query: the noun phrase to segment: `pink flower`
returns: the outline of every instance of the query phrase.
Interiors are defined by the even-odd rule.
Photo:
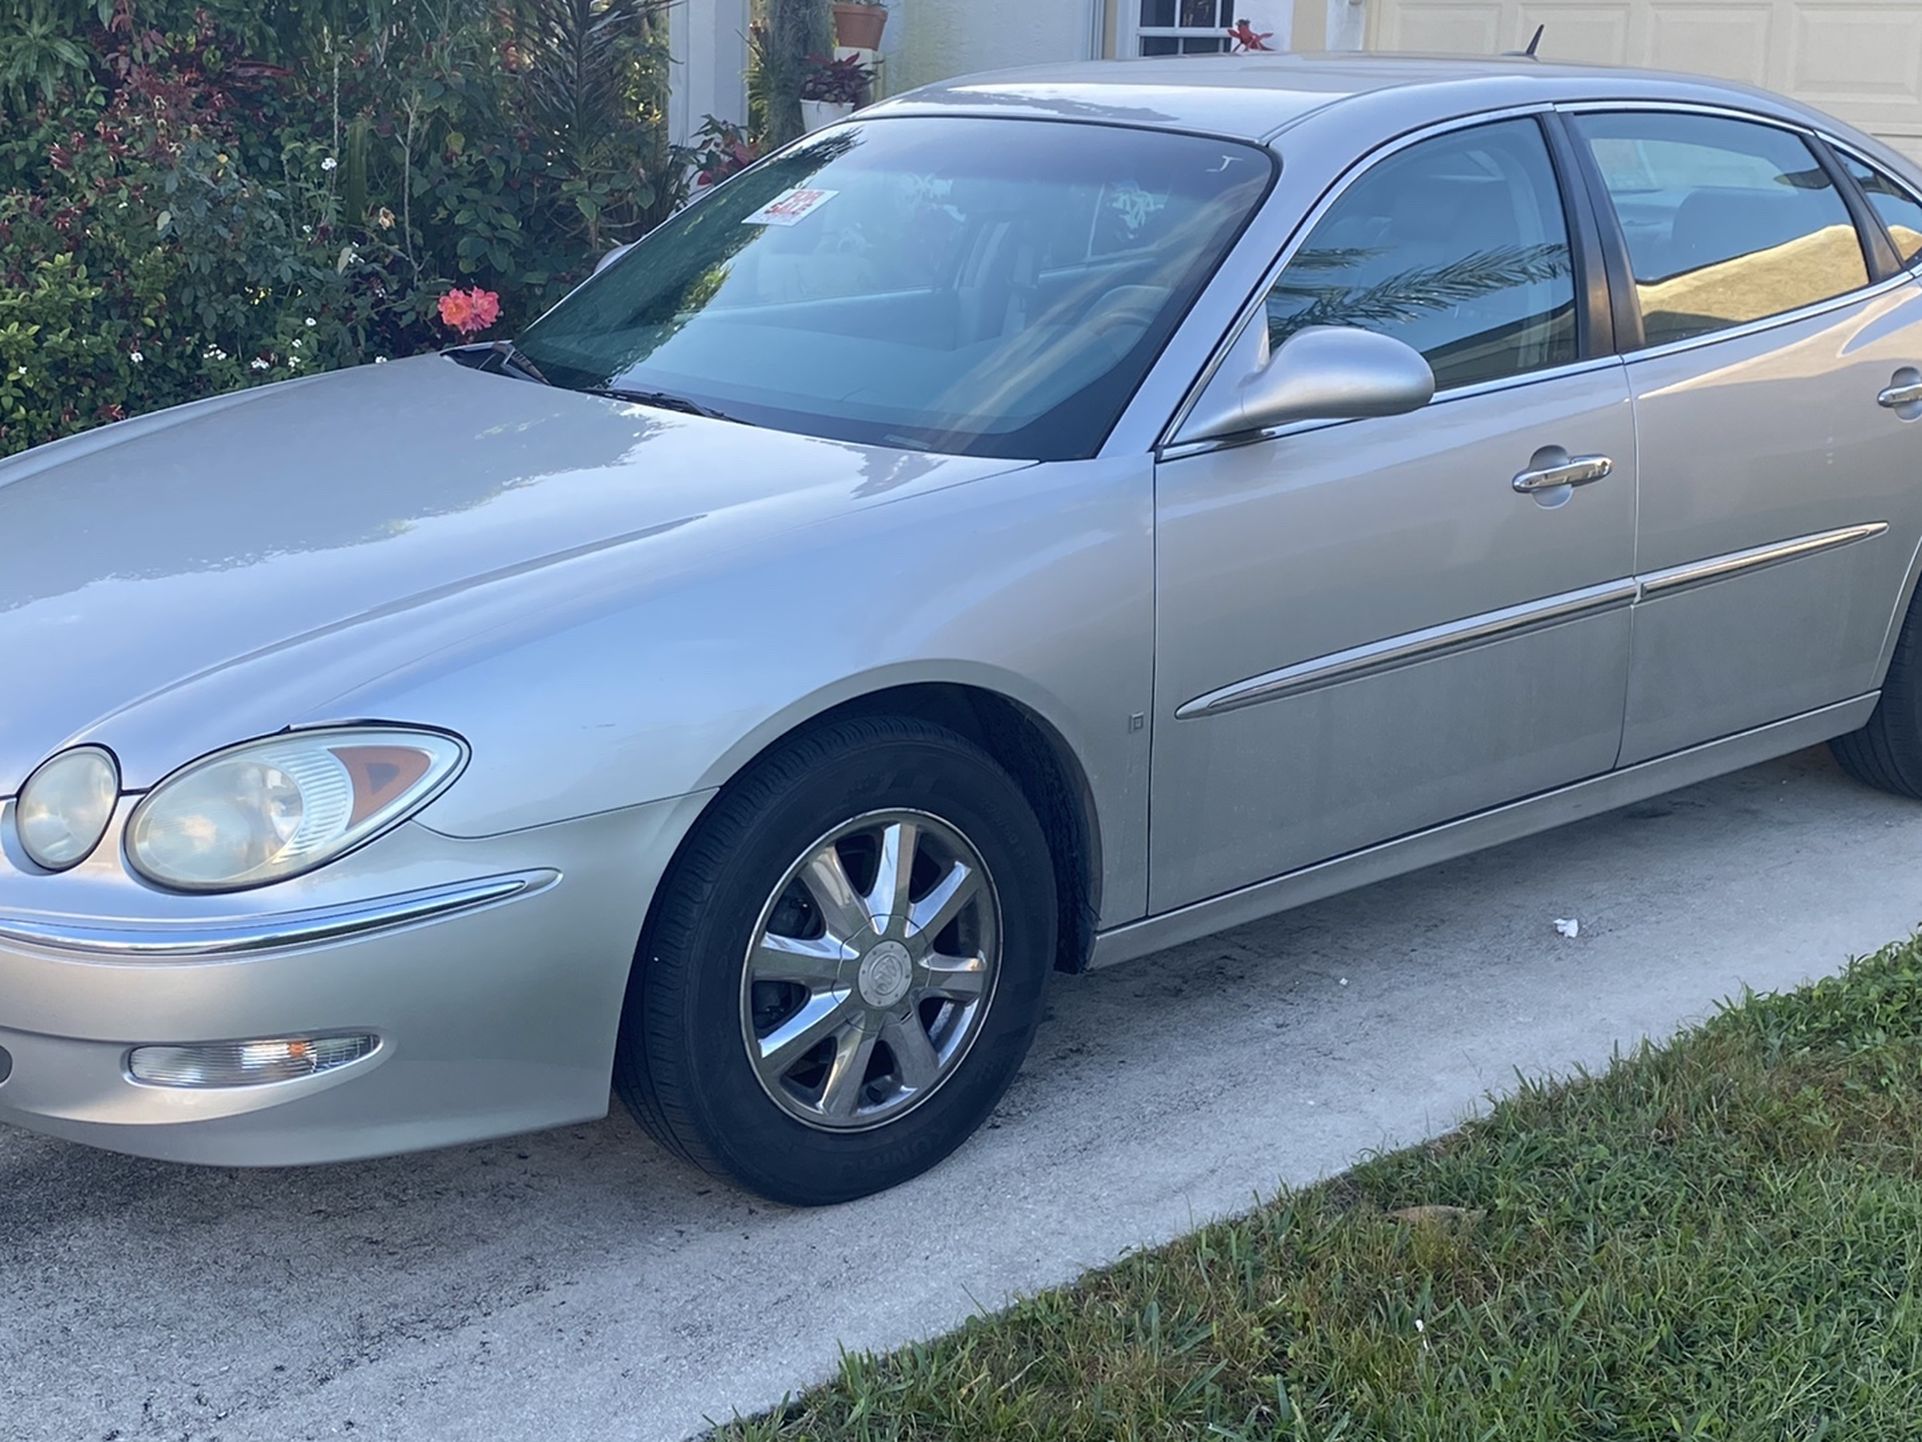
[[[476,287],[470,290],[452,289],[443,296],[437,305],[441,322],[463,335],[477,334],[493,326],[499,318],[500,304],[499,294]]]

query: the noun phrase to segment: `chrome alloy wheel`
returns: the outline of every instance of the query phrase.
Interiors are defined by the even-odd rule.
[[[741,993],[742,1037],[760,1085],[783,1110],[810,1127],[857,1131],[891,1122],[930,1096],[958,1068],[986,1018],[1000,962],[1000,910],[995,886],[976,848],[953,826],[927,813],[890,810],[857,816],[816,841],[792,864],[762,910],[746,960]]]

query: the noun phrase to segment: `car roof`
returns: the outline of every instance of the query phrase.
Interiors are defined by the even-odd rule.
[[[1847,127],[1774,94],[1708,78],[1585,64],[1554,63],[1521,56],[1464,56],[1281,52],[1098,61],[1028,67],[965,76],[925,87],[873,107],[867,114],[942,113],[1013,115],[1194,131],[1267,143],[1307,117],[1337,106],[1389,127],[1514,105],[1595,99],[1670,100],[1728,104],[1846,131]]]

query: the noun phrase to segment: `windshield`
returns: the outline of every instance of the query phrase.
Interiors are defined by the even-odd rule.
[[[1267,190],[1275,165],[1267,152],[1232,141],[1077,123],[906,117],[839,126],[749,171],[668,221],[530,328],[520,347],[548,380],[570,388],[658,394],[758,425],[872,444],[980,456],[1044,460],[1094,455],[1171,332]]]

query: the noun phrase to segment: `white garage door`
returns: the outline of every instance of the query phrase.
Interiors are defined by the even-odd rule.
[[[1922,160],[1922,3],[1913,0],[1574,0],[1367,0],[1371,13],[1369,40],[1374,49],[1491,54],[1521,47],[1539,24],[1547,27],[1539,52],[1547,59],[1587,60],[1711,74],[1781,91],[1837,115]]]

